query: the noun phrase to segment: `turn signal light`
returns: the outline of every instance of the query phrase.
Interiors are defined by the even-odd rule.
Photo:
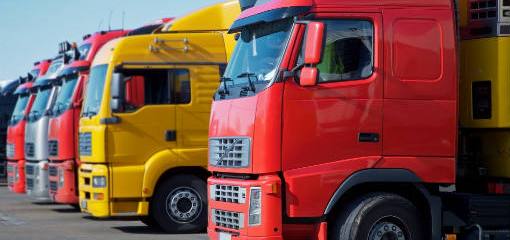
[[[104,193],[94,193],[93,196],[94,200],[104,200]]]
[[[447,234],[445,237],[446,240],[456,240],[457,238],[456,234]]]

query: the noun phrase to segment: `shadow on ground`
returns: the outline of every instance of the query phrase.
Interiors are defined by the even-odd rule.
[[[114,217],[102,218],[98,218],[88,215],[87,216],[83,216],[83,218],[88,220],[99,221],[99,222],[104,221],[106,222],[111,221],[139,221],[139,218],[135,216],[125,216]]]
[[[119,227],[112,227],[112,229],[116,229],[121,231],[125,233],[134,234],[169,234],[158,229],[153,228],[146,226],[121,226]]]

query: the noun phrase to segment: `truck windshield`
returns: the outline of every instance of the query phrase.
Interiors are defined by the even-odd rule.
[[[75,76],[70,77],[64,81],[60,89],[56,100],[52,110],[53,116],[58,116],[64,112],[71,106],[72,102],[72,98],[78,79],[78,75],[73,75]]]
[[[35,100],[30,111],[28,116],[28,120],[29,122],[33,122],[38,120],[44,115],[48,102],[51,92],[51,86],[46,86],[41,88],[37,91]]]
[[[90,117],[94,116],[98,113],[102,99],[103,92],[108,64],[102,64],[104,65],[99,65],[92,68],[91,70],[84,101],[83,109],[82,114],[83,117]]]
[[[78,50],[80,54],[79,60],[86,60],[90,51],[91,47],[91,44],[85,44],[81,45],[78,49]]]
[[[292,24],[292,19],[287,19],[267,24],[247,27],[241,31],[238,41],[230,62],[225,72],[222,86],[234,86],[252,84],[265,87],[274,79],[277,74],[279,64],[289,37]]]
[[[38,77],[40,72],[40,69],[33,69],[30,73],[34,78]]]
[[[12,116],[11,115],[10,125],[15,125],[21,121],[23,119],[25,112],[26,107],[28,103],[29,97],[29,95],[27,94],[19,95],[19,96],[15,106]]]

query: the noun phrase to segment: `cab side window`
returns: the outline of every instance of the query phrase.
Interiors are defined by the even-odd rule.
[[[362,20],[323,20],[326,26],[325,41],[321,63],[317,65],[320,73],[319,78],[319,83],[324,83],[363,79],[372,75],[374,54],[373,43],[373,25],[370,21]],[[306,43],[304,41],[298,57],[296,66],[302,64],[304,60],[304,47]]]
[[[319,70],[320,74],[319,82],[329,82],[364,79],[368,77],[372,74],[373,68],[373,31],[373,23],[363,20],[325,20],[324,23],[326,24],[325,45],[323,52],[322,62],[317,66]]]
[[[149,70],[128,70],[124,72],[126,87],[125,111],[133,111],[143,106],[150,105],[181,104],[187,104],[191,102],[191,94],[190,75],[187,69],[153,69]]]

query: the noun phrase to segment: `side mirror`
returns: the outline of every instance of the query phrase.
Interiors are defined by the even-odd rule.
[[[111,83],[111,97],[110,106],[113,112],[121,112],[123,109],[125,94],[124,85],[124,78],[123,74],[119,73],[113,73]]]
[[[319,76],[319,69],[315,66],[321,62],[324,40],[324,32],[325,27],[323,22],[311,22],[307,24],[305,36],[304,67],[301,71],[300,78],[300,86],[313,86],[317,84]]]

